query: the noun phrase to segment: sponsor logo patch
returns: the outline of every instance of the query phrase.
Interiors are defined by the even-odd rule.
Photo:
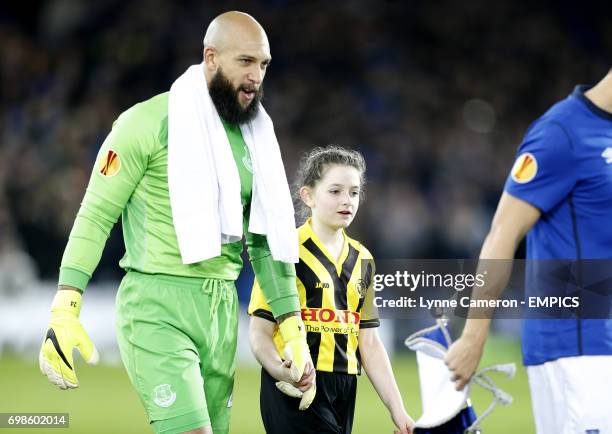
[[[538,164],[536,159],[533,154],[528,152],[520,155],[515,162],[511,172],[511,176],[514,181],[518,183],[527,183],[534,179],[537,173],[538,169]]]
[[[332,323],[359,324],[360,320],[360,313],[347,310],[337,310],[326,308],[301,308],[301,316],[303,321],[317,322],[328,323]]]
[[[100,161],[98,167],[100,173],[104,176],[111,177],[115,175],[120,171],[121,167],[121,161],[119,156],[116,152],[111,149],[109,149]]]

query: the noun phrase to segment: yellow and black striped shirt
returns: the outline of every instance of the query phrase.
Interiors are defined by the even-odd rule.
[[[371,285],[374,273],[374,262],[371,254],[363,245],[344,234],[344,246],[337,262],[312,230],[309,220],[298,229],[300,244],[300,261],[296,265],[297,285],[301,306],[301,313],[307,332],[307,339],[314,364],[319,371],[355,374],[360,374],[361,364],[358,346],[359,329],[379,326],[378,313],[373,303],[373,289]],[[255,281],[248,310],[248,314],[274,321],[271,311],[256,280]],[[274,342],[279,354],[283,357],[284,344],[277,327],[273,336]]]

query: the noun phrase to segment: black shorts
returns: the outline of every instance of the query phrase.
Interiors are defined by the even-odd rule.
[[[260,406],[263,423],[267,434],[351,434],[354,415],[357,385],[356,375],[350,374],[322,372],[317,371],[316,377],[317,391],[315,399],[309,408],[304,411],[299,410],[299,399],[290,397],[279,391],[275,385],[276,380],[262,368],[260,395]]]

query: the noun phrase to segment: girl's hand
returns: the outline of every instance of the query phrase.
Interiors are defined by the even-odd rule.
[[[285,394],[292,397],[301,399],[299,406],[299,410],[305,410],[310,406],[314,399],[316,394],[316,371],[311,362],[308,362],[305,368],[304,373],[299,382],[293,382],[291,379],[291,361],[284,361],[280,366],[280,372],[279,377],[285,377],[285,380],[276,381],[276,387]]]
[[[391,416],[394,423],[399,429],[399,431],[394,431],[394,434],[412,434],[414,428],[415,422],[407,413],[402,407],[401,409],[392,412]]]
[[[316,371],[311,363],[307,363],[302,378],[297,382],[292,381],[290,368],[292,362],[289,360],[284,360],[279,366],[275,376],[274,374],[273,376],[276,380],[288,383],[303,392],[310,388],[314,384],[316,376]]]

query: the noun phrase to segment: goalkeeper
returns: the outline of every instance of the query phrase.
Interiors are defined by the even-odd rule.
[[[379,319],[373,301],[372,278],[374,271],[372,255],[364,246],[347,236],[344,229],[350,225],[358,209],[365,169],[365,163],[360,153],[332,146],[314,150],[305,157],[301,165],[298,184],[300,197],[312,215],[298,230],[300,238],[300,262],[296,267],[298,291],[300,295],[302,318],[305,323],[308,342],[317,371],[315,385],[308,384],[310,377],[299,383],[290,382],[287,370],[294,365],[287,360],[292,352],[287,350],[286,336],[278,328],[263,294],[258,276],[252,292],[249,312],[252,316],[250,326],[250,341],[255,356],[262,365],[260,404],[263,422],[268,434],[351,433],[356,399],[357,379],[362,365],[400,433],[407,434],[412,432],[413,421],[406,412],[393,373],[387,353],[377,333]]]
[[[121,214],[126,252],[119,265],[126,270],[117,295],[117,337],[126,370],[142,401],[154,430],[159,433],[228,433],[232,402],[239,307],[234,283],[241,269],[242,234],[246,234],[248,253],[265,298],[291,350],[293,382],[312,375],[313,368],[299,315],[295,268],[299,252],[291,199],[272,122],[260,103],[262,84],[271,56],[265,31],[250,15],[230,11],[212,20],[204,39],[204,63],[190,67],[167,92],[132,107],[119,117],[100,150],[82,205],[77,216],[61,263],[58,292],[53,302],[51,320],[39,357],[41,371],[61,389],[78,387],[71,350],[76,346],[88,363],[97,361],[97,352],[78,319],[82,293],[98,263],[111,228]]]

